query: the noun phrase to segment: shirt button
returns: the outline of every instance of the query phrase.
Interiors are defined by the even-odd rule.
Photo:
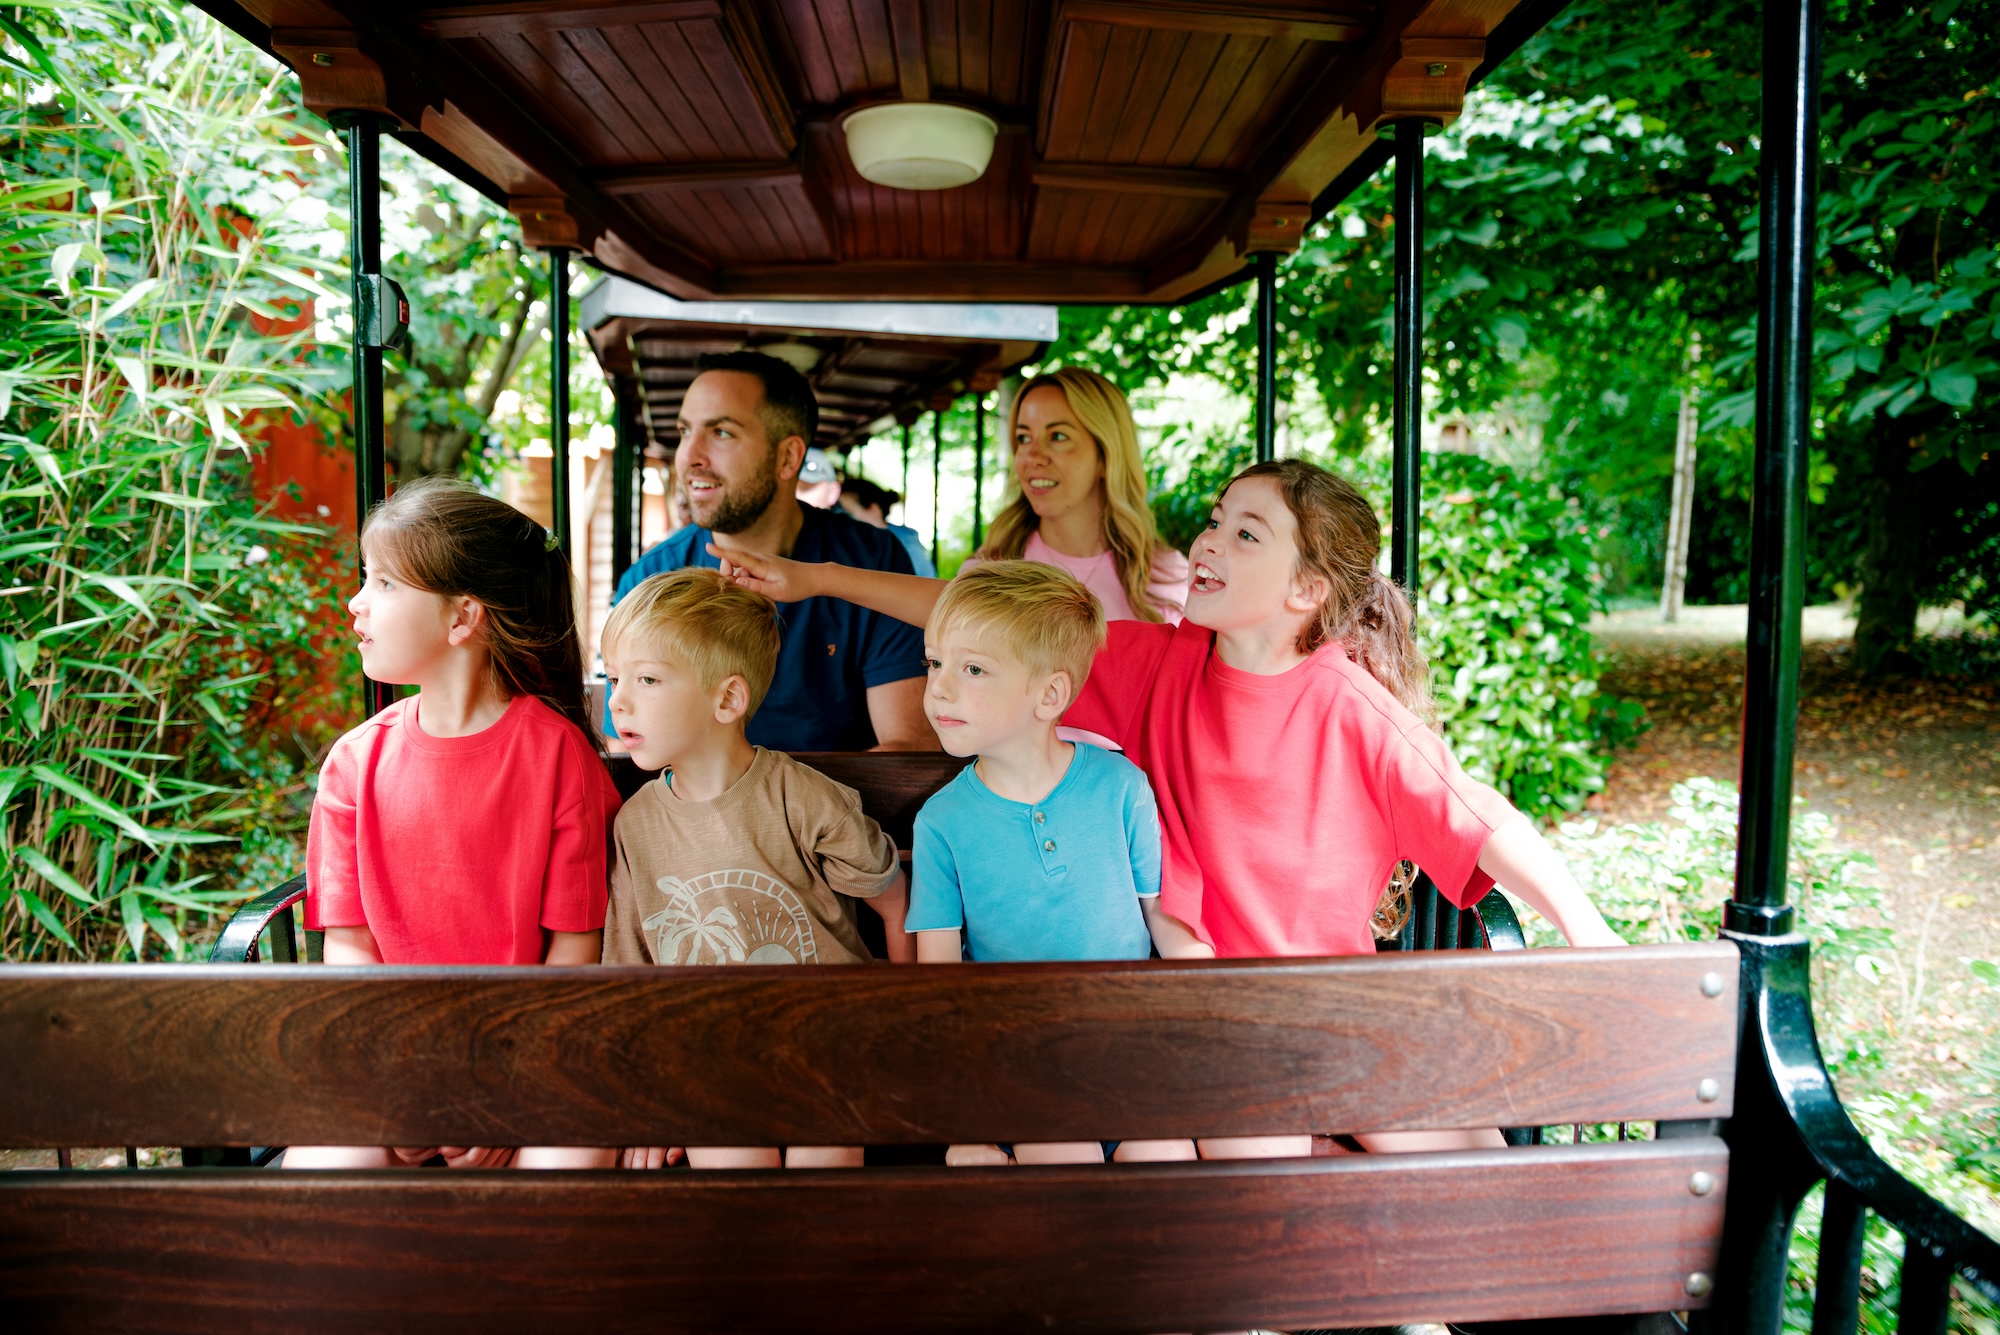
[[[1034,814],[1034,820],[1038,825],[1044,823],[1046,818],[1045,813],[1038,811]]]
[[[1051,852],[1055,851],[1056,845],[1054,840],[1045,840],[1043,844],[1043,848],[1045,852]]]

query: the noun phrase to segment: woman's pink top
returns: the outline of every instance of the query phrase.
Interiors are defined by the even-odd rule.
[[[1108,550],[1093,557],[1074,557],[1055,551],[1037,531],[1029,535],[1022,554],[1023,559],[1056,566],[1072,574],[1098,597],[1108,621],[1128,621],[1137,619],[1118,573],[1113,554]],[[1190,576],[1189,562],[1182,553],[1162,547],[1155,555],[1146,592],[1168,624],[1177,624],[1182,620]]]
[[[514,698],[499,721],[475,735],[446,738],[428,736],[418,725],[418,698],[401,699],[340,739],[322,764],[308,838],[306,924],[309,929],[365,925],[371,930],[384,962],[394,964],[536,964],[543,958],[543,931],[582,932],[600,929],[605,921],[609,830],[621,800],[604,764],[575,725],[534,697]]]
[[[1493,885],[1476,863],[1490,833],[1517,814],[1500,793],[1466,775],[1440,739],[1334,643],[1287,672],[1266,677],[1230,667],[1212,652],[1214,635],[1201,627],[1118,622],[1063,723],[1108,737],[1146,772],[1159,803],[1163,840],[1162,909],[1188,923],[1224,957],[1368,954],[1374,949],[1369,920],[1397,862],[1407,857],[1423,868],[1452,903],[1468,907]]]

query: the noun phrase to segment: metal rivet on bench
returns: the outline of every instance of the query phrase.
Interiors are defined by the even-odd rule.
[[[1712,998],[1720,996],[1724,989],[1724,981],[1720,973],[1710,972],[1703,975],[1700,981],[1700,989],[1703,995]]]
[[[1697,1088],[1697,1098],[1703,1102],[1713,1102],[1719,1100],[1721,1089],[1718,1081],[1712,1078],[1702,1079]]]
[[[1713,1288],[1712,1278],[1704,1272],[1695,1272],[1688,1275],[1684,1284],[1685,1292],[1691,1296],[1698,1297],[1706,1296]]]
[[[1689,1189],[1695,1196],[1705,1196],[1713,1192],[1715,1181],[1712,1175],[1705,1171],[1697,1171],[1689,1178]]]

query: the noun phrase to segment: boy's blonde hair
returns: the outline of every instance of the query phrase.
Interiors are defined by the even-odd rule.
[[[774,601],[763,595],[735,584],[715,569],[688,568],[649,577],[637,585],[613,608],[603,630],[602,643],[606,657],[612,657],[617,646],[629,640],[666,659],[694,670],[704,692],[734,674],[743,677],[750,691],[748,719],[762,703],[775,673],[781,638]]]
[[[1095,596],[1067,570],[1021,559],[984,562],[962,572],[947,587],[934,609],[925,635],[934,644],[953,626],[966,625],[993,635],[1003,650],[1024,663],[1032,672],[1044,675],[1062,671],[1069,675],[1073,693],[1081,693],[1093,659],[1106,640],[1106,618]]]

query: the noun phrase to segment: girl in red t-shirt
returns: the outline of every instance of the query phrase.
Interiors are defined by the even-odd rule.
[[[373,680],[419,687],[338,740],[321,768],[308,839],[306,925],[323,932],[326,964],[597,964],[605,915],[609,829],[620,799],[592,739],[567,560],[532,519],[454,479],[425,479],[405,485],[370,515],[362,533],[364,584],[349,604],[364,669]],[[286,1167],[371,1167],[428,1159],[436,1148],[293,1147]],[[453,1166],[498,1166],[515,1157],[512,1149],[445,1147]],[[571,1150],[523,1150],[523,1167],[540,1157],[559,1164]]]
[[[1376,569],[1382,537],[1374,510],[1350,484],[1304,461],[1288,460],[1248,468],[1225,487],[1190,553],[1193,577],[1182,626],[1116,622],[1064,723],[1106,736],[1146,772],[1160,804],[1164,847],[1161,910],[1219,956],[1240,957],[1366,953],[1374,948],[1369,922],[1396,865],[1408,858],[1426,871],[1453,905],[1470,906],[1498,880],[1555,924],[1574,946],[1622,945],[1535,827],[1492,788],[1468,777],[1425,721],[1427,667],[1411,634],[1408,598]],[[831,594],[922,625],[942,582],[732,553],[723,567],[741,581],[780,600]],[[1305,1152],[1306,1137],[1204,1142],[1204,1156]],[[1366,1137],[1371,1149],[1439,1148],[1467,1143],[1462,1135]],[[1475,1142],[1499,1144],[1497,1133],[1482,1133]]]

